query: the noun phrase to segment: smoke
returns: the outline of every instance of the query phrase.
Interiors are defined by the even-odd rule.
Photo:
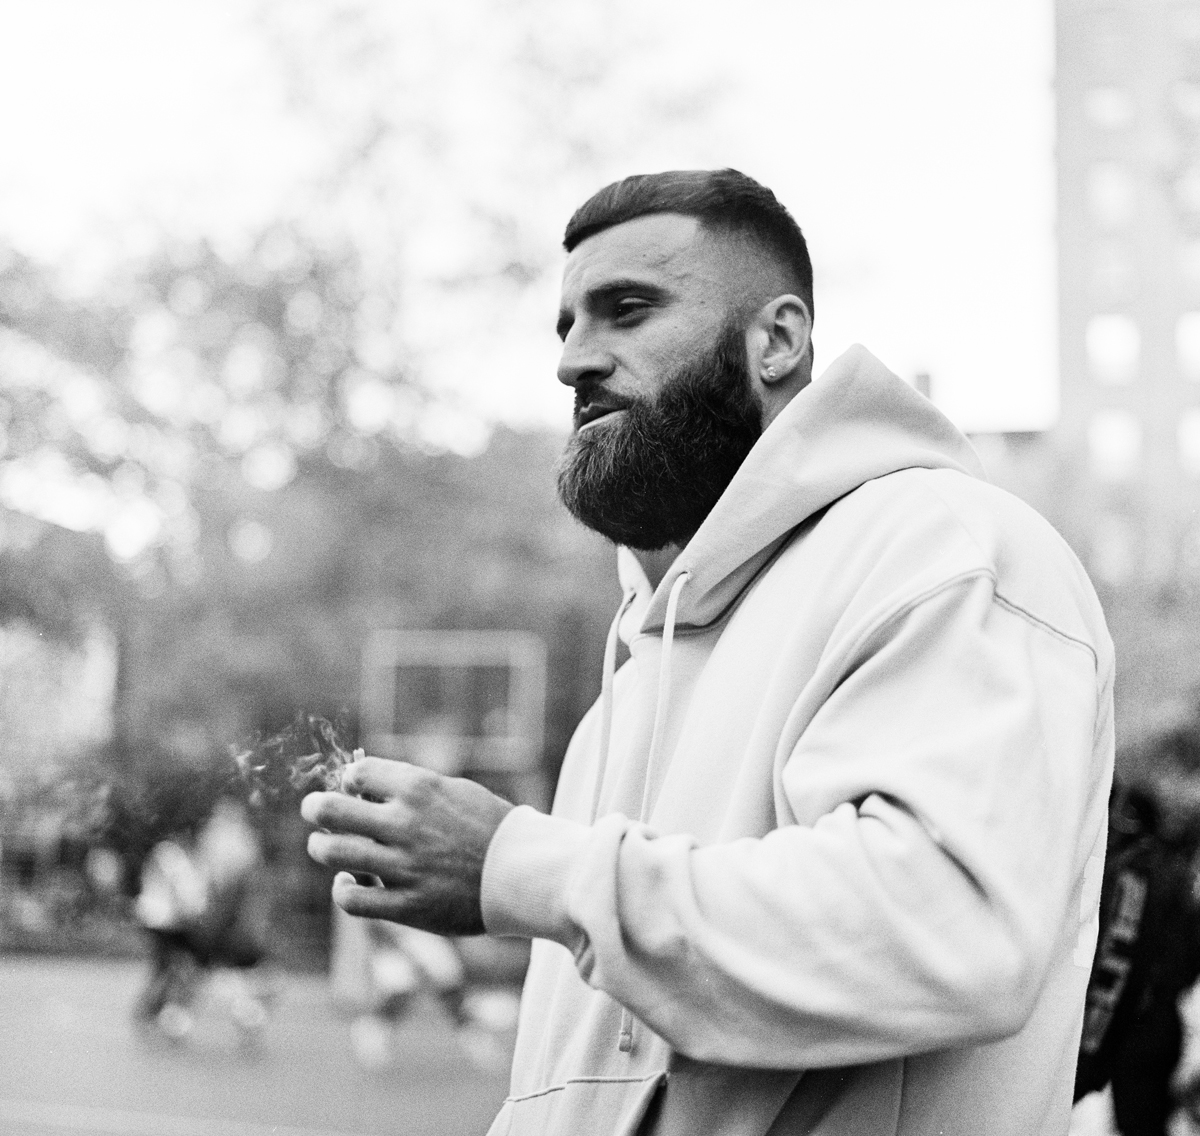
[[[339,737],[338,728],[321,716],[301,714],[292,726],[260,741],[249,749],[234,754],[234,761],[243,782],[249,787],[251,804],[261,804],[266,796],[278,796],[285,786],[294,792],[305,793],[316,790],[343,791],[342,773],[346,765],[364,755],[363,749],[348,750]],[[377,876],[355,872],[355,879],[362,886],[383,886]],[[317,751],[290,757],[290,751],[304,741],[315,746]]]
[[[278,733],[259,740],[249,748],[233,753],[233,759],[238,777],[250,793],[251,803],[262,803],[265,799],[278,797],[286,790],[301,794],[316,790],[341,791],[343,768],[362,754],[361,750],[349,751],[340,736],[338,727],[319,715],[300,714],[294,723]],[[296,754],[297,749],[306,749],[315,745],[315,751]]]

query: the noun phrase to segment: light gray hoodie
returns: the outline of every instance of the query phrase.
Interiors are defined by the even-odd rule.
[[[1020,501],[988,484],[969,442],[931,405],[856,346],[793,400],[768,429],[654,593],[630,554],[619,557],[626,597],[610,638],[603,695],[578,728],[566,757],[552,815],[518,807],[503,822],[488,851],[483,880],[484,921],[492,933],[535,938],[509,1095],[492,1136],[619,1134],[887,1136],[1046,1136],[1067,1132],[1082,1006],[1094,946],[1112,756],[1112,645],[1083,568],[1051,527]],[[612,675],[618,626],[632,657]]]

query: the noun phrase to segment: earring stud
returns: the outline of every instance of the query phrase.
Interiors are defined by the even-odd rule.
[[[776,369],[773,367],[768,367],[766,373],[768,378],[774,378],[776,375]]]

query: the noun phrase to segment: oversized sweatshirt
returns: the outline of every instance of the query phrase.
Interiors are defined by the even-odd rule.
[[[631,554],[618,557],[626,595],[609,640],[603,692],[572,738],[550,816],[523,806],[509,813],[490,843],[483,872],[483,916],[489,932],[535,939],[522,1005],[510,1093],[491,1135],[704,1136],[1048,1136],[1067,1133],[1083,1004],[1095,940],[1113,746],[1111,642],[1087,575],[1056,532],[1025,504],[989,484],[969,443],[932,405],[857,346],[797,396],[767,429],[699,530],[653,592]],[[618,630],[631,656],[613,673]]]

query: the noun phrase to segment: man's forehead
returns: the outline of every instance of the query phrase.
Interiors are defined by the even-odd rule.
[[[705,244],[699,220],[691,216],[669,213],[638,217],[601,231],[585,239],[569,254],[564,268],[563,291],[584,291],[602,284],[605,278],[633,276],[664,277],[683,277],[703,272],[706,265]]]
[[[563,273],[562,298],[565,306],[615,280],[626,281],[642,280],[670,289],[700,289],[709,294],[716,289],[732,295],[761,290],[763,270],[771,271],[754,249],[736,237],[706,229],[697,217],[682,214],[664,213],[638,217],[599,232],[583,240],[568,256]]]

